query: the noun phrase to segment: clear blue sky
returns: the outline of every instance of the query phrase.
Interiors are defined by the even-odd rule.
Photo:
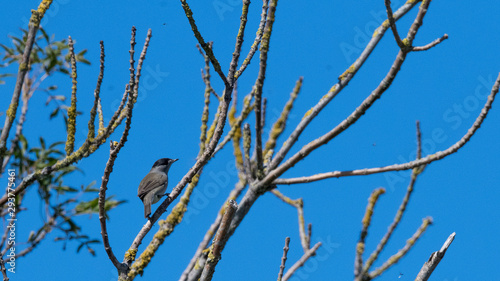
[[[78,119],[77,142],[83,142],[98,71],[99,41],[104,39],[106,50],[106,68],[101,92],[104,113],[109,119],[128,79],[128,53],[131,26],[136,26],[138,46],[142,46],[148,27],[153,34],[145,65],[143,88],[136,106],[129,140],[119,156],[109,183],[108,193],[128,202],[110,212],[108,227],[111,245],[119,260],[145,222],[140,201],[136,195],[137,186],[157,158],[181,158],[170,170],[170,189],[196,161],[204,85],[199,77],[203,61],[195,47],[196,41],[178,1],[82,1],[56,0],[44,19],[44,28],[58,40],[72,36],[77,50],[87,49],[91,66],[79,65],[78,106],[85,113]],[[500,69],[498,16],[500,12],[500,2],[484,1],[433,1],[415,41],[415,45],[424,45],[446,33],[450,38],[432,50],[410,54],[392,86],[361,120],[337,138],[313,153],[283,176],[303,176],[321,172],[383,166],[410,160],[415,150],[415,120],[421,121],[425,155],[447,148],[462,137],[476,118]],[[500,269],[492,264],[500,258],[499,226],[500,216],[498,205],[500,177],[498,172],[500,108],[497,100],[482,127],[467,145],[456,154],[430,165],[419,178],[407,212],[376,266],[396,252],[420,225],[422,217],[433,216],[434,223],[409,254],[378,280],[412,280],[432,252],[438,250],[450,233],[457,232],[456,238],[431,280],[489,280],[500,274]],[[275,28],[272,36],[264,94],[268,99],[268,126],[276,119],[297,79],[304,75],[304,84],[284,135],[289,134],[305,113],[336,83],[338,76],[352,64],[384,14],[383,0],[371,1],[317,1],[309,5],[302,1],[281,1],[278,5]],[[377,205],[367,240],[367,254],[373,250],[391,222],[405,192],[409,179],[409,172],[325,180],[315,183],[279,187],[283,193],[293,198],[303,197],[305,204],[305,221],[313,224],[313,242],[324,241],[317,260],[310,260],[295,280],[350,280],[353,276],[354,254],[368,197],[376,187],[385,187],[387,191]],[[267,193],[254,206],[229,242],[215,273],[217,280],[271,280],[277,277],[285,236],[291,236],[288,267],[301,257],[296,210]],[[140,280],[177,280],[237,178],[231,169],[231,146],[207,166],[183,222],[161,247]],[[55,231],[28,256],[19,260],[17,272],[10,280],[116,280],[116,271],[101,245],[95,245],[97,256],[93,257],[84,251],[76,254],[76,244],[69,243],[66,250],[53,239],[61,234]],[[389,69],[397,53],[397,45],[388,31],[367,62],[345,90],[323,110],[294,147],[293,152],[339,123],[376,87]],[[241,8],[241,1],[214,0],[210,1],[190,1],[198,26],[207,41],[214,41],[214,50],[226,73],[231,59]],[[44,106],[46,95],[40,92],[32,100],[24,133],[34,144],[41,134],[49,141],[64,140],[64,128],[60,119],[48,121],[50,109]],[[9,44],[7,34],[18,35],[39,1],[6,1],[0,11],[0,43]],[[106,144],[95,155],[77,164],[85,173],[68,179],[73,186],[86,185],[101,178],[108,155]],[[19,216],[17,237],[21,242],[41,222],[36,194],[33,189],[24,204],[31,210]],[[260,15],[260,1],[252,2],[243,50],[245,54],[254,38]],[[254,61],[238,82],[241,95],[248,93],[256,77],[258,63]],[[79,217],[84,233],[100,239],[98,216]],[[5,111],[15,83],[11,80],[1,87],[1,111]],[[70,95],[71,79],[58,77],[46,84],[58,84],[60,94]],[[397,24],[404,35],[416,14],[416,8]],[[213,83],[217,92],[222,93],[222,85],[213,71]],[[220,184],[220,178],[229,176],[229,184]],[[404,1],[393,1],[394,11]],[[432,138],[435,131],[442,132],[442,137]],[[216,10],[216,5],[224,5],[225,11]],[[144,241],[151,240],[153,230]],[[5,176],[0,182],[5,187]]]

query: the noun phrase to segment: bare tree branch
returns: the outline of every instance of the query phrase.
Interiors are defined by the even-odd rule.
[[[182,7],[191,26],[193,32],[196,38],[208,57],[209,57],[215,70],[219,75],[222,80],[226,86],[227,89],[230,85],[232,89],[231,80],[227,79],[221,68],[221,67],[212,50],[209,46],[205,41],[201,34],[198,30],[198,28],[193,17],[193,13],[190,8],[186,0],[181,0]]]
[[[266,23],[268,8],[268,6],[269,0],[263,0],[261,19],[258,29],[256,33],[256,37],[253,43],[247,56],[243,62],[240,68],[235,74],[235,79],[238,79],[250,63],[262,39],[263,34]]]
[[[361,54],[356,60],[343,74],[339,76],[339,81],[322,97],[318,103],[307,112],[305,114],[301,121],[283,144],[282,148],[277,152],[268,169],[269,171],[277,167],[281,162],[298,139],[301,134],[308,125],[335,96],[347,85],[368,58],[371,53],[377,45],[384,35],[389,26],[383,23],[381,26],[376,29],[371,39]],[[395,20],[398,20],[411,10],[420,1],[408,1],[394,13]]]
[[[261,102],[263,88],[267,67],[267,62],[271,36],[275,19],[275,14],[277,5],[277,1],[271,1],[269,8],[267,20],[261,44],[260,53],[260,60],[258,77],[255,83],[255,109],[254,107],[255,115],[255,132],[256,130],[255,143],[256,167],[257,177],[260,178],[264,172],[262,170],[263,166],[262,143],[262,100]]]
[[[225,246],[227,239],[226,235],[230,225],[232,219],[238,207],[236,202],[234,200],[230,200],[228,203],[219,228],[215,237],[203,271],[199,281],[208,281],[212,280],[213,275],[215,268],[217,264],[220,259],[222,250]]]
[[[311,182],[334,177],[336,178],[348,176],[368,175],[377,173],[381,173],[391,171],[397,171],[413,169],[423,165],[425,165],[441,159],[456,152],[467,143],[479,128],[485,119],[498,92],[500,84],[500,74],[499,74],[483,108],[473,124],[462,138],[454,144],[445,150],[439,151],[433,154],[420,159],[401,164],[396,164],[383,167],[359,169],[360,170],[340,171],[336,171],[317,174],[312,176],[295,178],[283,179],[283,178],[274,180],[272,184],[291,184]]]
[[[404,48],[405,46],[400,37],[396,27],[395,21],[393,16],[393,12],[391,6],[391,1],[389,0],[385,0],[385,4],[389,22],[391,29],[394,35],[394,37],[397,43],[400,48]]]
[[[444,34],[443,36],[424,46],[418,47],[414,47],[413,46],[412,51],[424,51],[429,49],[437,45],[443,41],[449,38],[447,34]]]
[[[423,267],[422,268],[416,278],[415,281],[427,281],[432,273],[444,256],[447,250],[453,241],[455,237],[455,232],[453,232],[447,239],[439,251],[435,252],[432,253],[428,261],[424,263]]]
[[[368,233],[368,229],[371,223],[371,219],[373,214],[375,205],[381,195],[385,193],[385,188],[376,188],[371,194],[368,200],[368,204],[366,208],[365,214],[362,220],[362,228],[359,240],[356,246],[355,268],[354,271],[355,280],[361,280],[359,277],[363,275],[363,270],[362,272],[363,264],[362,256],[365,249],[365,239]]]
[[[299,268],[303,266],[308,259],[315,254],[317,250],[322,244],[321,242],[318,242],[299,259],[285,274],[282,280],[285,281],[289,279]]]
[[[416,242],[423,234],[426,230],[429,225],[432,224],[432,218],[428,217],[423,220],[422,224],[419,228],[409,240],[408,238],[406,245],[395,254],[388,258],[386,262],[381,266],[373,271],[369,273],[369,280],[381,275],[385,271],[390,267],[396,264],[402,257],[406,255],[409,250],[414,246]],[[366,264],[364,269],[366,269]]]
[[[266,182],[271,182],[319,147],[327,143],[335,137],[346,130],[360,118],[374,103],[390,86],[396,77],[407,55],[412,50],[407,48],[400,50],[390,70],[379,85],[363,102],[351,115],[329,132],[306,145],[302,149],[281,165],[268,173],[268,175],[261,181]],[[427,11],[430,0],[422,3],[416,18],[413,23],[409,31],[406,39],[410,47],[418,30],[422,23],[423,18]],[[277,155],[273,161],[273,162],[279,157]],[[271,169],[273,166],[271,163]]]
[[[67,127],[67,138],[65,148],[66,154],[67,156],[71,155],[74,151],[75,136],[76,130],[77,105],[77,96],[76,98],[77,90],[77,74],[76,61],[74,49],[74,44],[71,35],[68,39],[68,42],[70,58],[72,84],[71,91],[71,104],[67,111],[68,116]]]
[[[299,233],[301,244],[305,253],[310,249],[310,241],[311,235],[306,234],[304,214],[303,207],[303,199],[301,198],[294,200],[284,195],[276,189],[271,190],[271,192],[280,199],[284,202],[296,208],[298,213],[298,217]],[[311,224],[308,225],[311,229]],[[312,230],[309,228],[309,232]]]
[[[281,281],[282,279],[285,267],[285,265],[287,258],[287,253],[289,249],[290,237],[286,237],[285,241],[285,245],[283,249],[283,256],[282,256],[280,268],[277,281]]]

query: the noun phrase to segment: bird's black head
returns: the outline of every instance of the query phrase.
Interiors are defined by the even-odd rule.
[[[179,159],[177,159],[163,158],[158,160],[154,163],[153,168],[156,167],[164,165],[165,166],[169,166],[173,163]]]

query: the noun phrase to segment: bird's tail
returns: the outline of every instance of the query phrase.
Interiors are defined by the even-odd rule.
[[[144,202],[144,214],[145,218],[148,218],[151,213],[151,205],[150,201],[148,204],[148,202]]]

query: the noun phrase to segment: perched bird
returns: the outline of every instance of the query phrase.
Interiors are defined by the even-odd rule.
[[[170,194],[165,193],[167,188],[168,182],[168,172],[172,164],[179,159],[175,159],[163,158],[156,161],[152,167],[150,171],[142,180],[138,188],[138,196],[142,201],[144,205],[144,212],[145,218],[148,218],[151,213],[151,205],[157,203],[163,196],[167,196]]]

